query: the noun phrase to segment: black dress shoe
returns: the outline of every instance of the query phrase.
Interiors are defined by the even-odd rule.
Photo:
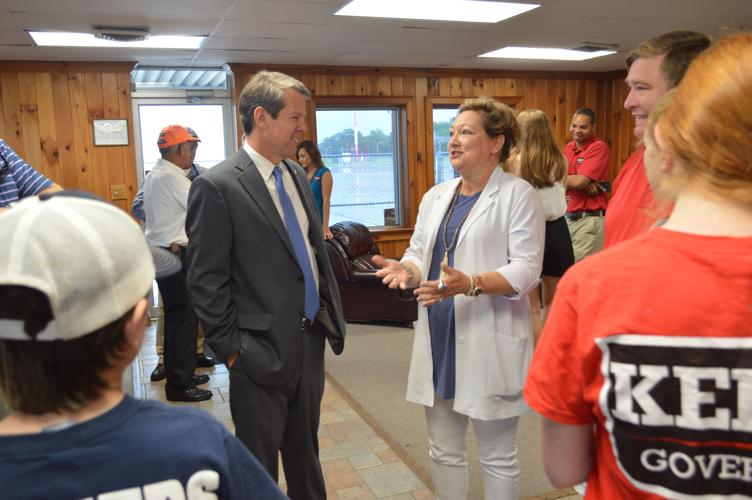
[[[152,382],[156,382],[162,380],[166,378],[166,372],[164,364],[159,363],[151,373],[150,378]]]
[[[213,396],[212,391],[201,389],[197,387],[192,387],[192,388],[174,391],[166,390],[166,399],[169,401],[192,402],[196,402],[208,400]]]
[[[197,367],[209,368],[215,366],[216,360],[208,356],[203,353],[199,353],[197,356]]]
[[[190,380],[194,385],[201,385],[205,384],[209,382],[210,378],[208,375],[204,374],[193,374]]]

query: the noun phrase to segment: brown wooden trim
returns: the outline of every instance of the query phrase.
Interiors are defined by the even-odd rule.
[[[466,99],[472,98],[475,96],[465,96],[461,97],[426,97],[427,109],[429,104],[431,108],[436,105],[455,105],[458,107],[463,104]],[[490,96],[492,99],[505,104],[511,107],[515,107],[524,98],[521,96]]]
[[[18,61],[0,61],[0,73],[32,73],[36,72],[49,73],[114,73],[125,72],[130,73],[134,68],[137,63],[131,62],[72,62]]]
[[[613,78],[612,72],[576,71],[547,71],[463,68],[437,68],[403,67],[324,66],[308,65],[260,64],[229,63],[231,70],[236,74],[244,74],[253,73],[263,70],[273,70],[285,73],[306,74],[339,74],[370,76],[399,76],[416,77],[447,76],[470,77],[479,79],[486,78],[518,78],[549,79],[608,79]]]
[[[402,241],[411,237],[413,232],[413,228],[407,227],[383,227],[379,228],[370,228],[369,231],[373,234],[375,241]]]
[[[414,100],[410,97],[392,96],[323,96],[313,95],[312,100],[315,107],[321,105],[352,106],[350,107],[387,106],[405,106]]]

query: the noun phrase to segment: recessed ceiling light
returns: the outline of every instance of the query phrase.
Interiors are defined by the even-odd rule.
[[[206,38],[205,36],[151,36],[144,40],[133,42],[121,42],[97,38],[93,34],[85,33],[57,32],[28,32],[38,46],[96,47],[144,48],[181,49],[198,49]]]
[[[504,47],[504,48],[482,54],[477,57],[486,58],[528,59],[541,60],[558,60],[581,61],[604,56],[616,53],[614,50],[584,51],[556,48],[522,47]]]
[[[540,6],[539,4],[528,4],[473,0],[353,0],[335,13],[335,15],[365,17],[430,20],[465,22],[494,23],[519,15]]]

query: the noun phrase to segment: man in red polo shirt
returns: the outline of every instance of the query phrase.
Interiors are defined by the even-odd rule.
[[[572,119],[570,130],[573,140],[566,145],[565,152],[568,163],[567,190],[566,192],[568,203],[566,216],[574,250],[575,262],[602,249],[604,234],[604,219],[607,203],[607,183],[610,178],[610,150],[607,144],[594,136],[594,128],[596,121],[594,110],[587,108],[581,108],[576,111]]]
[[[675,31],[656,36],[644,42],[630,53],[626,62],[628,70],[626,82],[630,89],[623,108],[630,110],[635,119],[634,136],[641,142],[648,116],[658,100],[681,81],[688,66],[697,55],[710,45],[710,39],[706,34],[692,31]],[[629,157],[613,183],[613,193],[605,220],[605,248],[609,247],[645,232],[659,220],[669,216],[671,207],[657,205],[645,174],[643,161],[644,149],[641,143],[637,150]]]

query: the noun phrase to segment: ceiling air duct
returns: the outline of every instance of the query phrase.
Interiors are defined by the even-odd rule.
[[[118,42],[138,42],[146,40],[149,35],[148,28],[129,28],[115,27],[93,26],[95,38]]]

